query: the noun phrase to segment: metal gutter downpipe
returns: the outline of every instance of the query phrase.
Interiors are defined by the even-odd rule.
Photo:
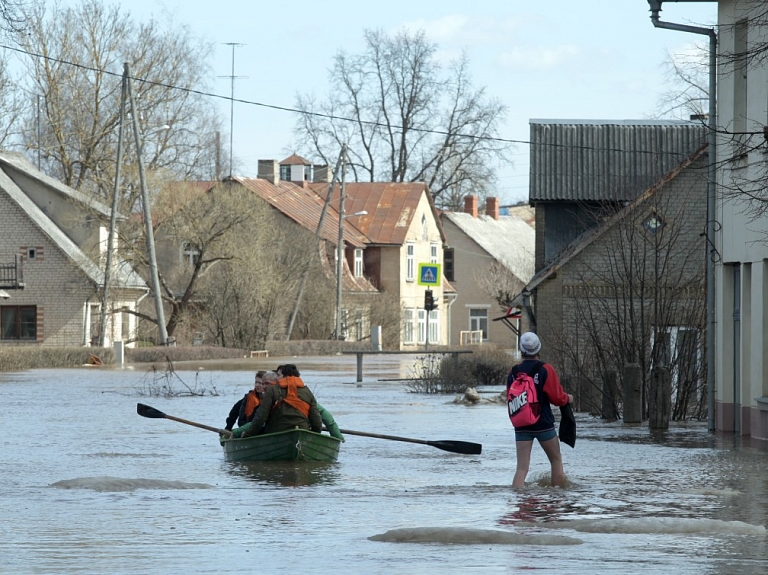
[[[661,7],[663,0],[647,0],[650,6],[651,18],[654,27],[709,36],[709,67],[708,170],[707,215],[706,235],[708,251],[706,275],[707,295],[707,351],[706,356],[707,372],[708,428],[710,432],[715,431],[715,369],[715,283],[714,270],[716,254],[715,239],[716,158],[716,94],[717,34],[714,28],[699,27],[660,21]],[[713,1],[711,0],[671,0],[675,1]]]

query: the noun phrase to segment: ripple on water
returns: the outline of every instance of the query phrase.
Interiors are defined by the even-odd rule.
[[[450,527],[418,527],[414,528],[406,528],[394,529],[369,537],[373,541],[404,543],[435,543],[468,545],[483,544],[526,545],[577,545],[583,542],[579,539],[565,536],[541,534],[527,535],[507,531]]]
[[[141,489],[182,490],[191,489],[211,489],[211,485],[200,483],[192,483],[177,481],[170,481],[155,479],[131,478],[105,477],[83,477],[54,482],[50,487],[62,489],[88,489],[100,492],[123,492]]]

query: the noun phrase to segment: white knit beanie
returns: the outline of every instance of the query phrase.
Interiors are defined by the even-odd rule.
[[[541,348],[541,343],[537,335],[532,332],[525,332],[520,337],[520,343],[519,345],[521,353],[525,356],[534,356],[538,354]]]

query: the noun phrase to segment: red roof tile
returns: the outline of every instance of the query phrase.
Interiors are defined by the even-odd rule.
[[[427,195],[442,237],[444,232],[435,212],[428,189],[425,183],[418,182],[414,183],[357,182],[345,184],[345,215],[367,210],[368,215],[353,218],[355,227],[365,234],[372,243],[382,244],[401,245],[405,242],[406,233],[423,194]],[[325,198],[329,184],[310,184],[310,188],[314,189],[320,197]],[[339,187],[334,189],[331,205],[338,211],[339,195]]]
[[[291,182],[280,181],[276,186],[266,179],[234,177],[233,181],[237,182],[258,195],[279,211],[300,225],[314,233],[317,228],[323,206],[325,194],[321,196],[309,187],[304,187]],[[337,210],[329,205],[323,224],[320,236],[335,245],[338,240],[339,219]],[[369,242],[365,235],[349,221],[345,220],[343,239],[347,245],[360,248],[364,247]],[[328,188],[329,184],[316,184],[321,188]]]
[[[312,165],[312,162],[309,161],[296,154],[294,154],[279,162],[279,165]]]

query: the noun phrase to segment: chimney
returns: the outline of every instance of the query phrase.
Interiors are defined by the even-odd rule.
[[[491,217],[495,220],[499,220],[499,199],[495,197],[487,197],[486,202],[486,215]]]
[[[464,212],[470,214],[474,218],[478,218],[478,199],[475,195],[470,195],[465,197]]]
[[[258,178],[268,180],[275,186],[279,181],[279,163],[275,160],[258,160]]]
[[[327,165],[321,165],[315,164],[313,167],[313,183],[329,183],[331,180],[331,168]]]

